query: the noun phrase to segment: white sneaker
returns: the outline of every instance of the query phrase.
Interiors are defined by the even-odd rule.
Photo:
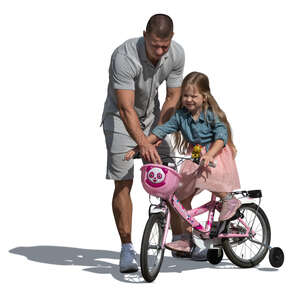
[[[119,267],[120,265],[120,272],[123,273],[130,273],[138,271],[138,267],[136,259],[136,253],[133,248],[128,248],[128,247],[123,245],[122,249],[121,250]]]
[[[196,246],[195,246],[192,252],[191,258],[193,259],[191,260],[200,261],[207,261],[207,255],[208,249],[206,248],[202,249]]]

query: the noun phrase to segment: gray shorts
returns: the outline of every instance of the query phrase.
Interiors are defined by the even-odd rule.
[[[107,166],[106,179],[119,180],[132,180],[134,176],[134,160],[126,161],[124,157],[127,151],[135,147],[136,143],[131,138],[126,135],[109,131],[108,130],[104,130],[107,152]],[[174,156],[171,145],[170,138],[166,137],[157,149],[159,154],[162,154]],[[165,158],[161,157],[163,162],[173,162],[173,159],[169,158]],[[144,164],[148,162],[143,161]]]

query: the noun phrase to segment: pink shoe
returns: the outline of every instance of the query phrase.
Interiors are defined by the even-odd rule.
[[[165,244],[165,247],[168,249],[173,250],[171,251],[184,252],[189,253],[191,251],[192,245],[191,241],[189,240],[178,240],[173,242]]]
[[[237,210],[241,205],[241,203],[238,199],[234,198],[231,199],[223,201],[222,209],[220,213],[219,220],[220,221],[224,221],[229,219],[234,216]]]

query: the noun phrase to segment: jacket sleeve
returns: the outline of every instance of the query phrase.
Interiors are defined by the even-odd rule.
[[[167,87],[170,88],[174,88],[181,87],[182,82],[183,78],[183,74],[185,61],[185,54],[183,48],[177,43],[175,44],[177,49],[176,51],[176,55],[173,56],[174,60],[173,61],[173,66],[172,70],[168,76],[166,82]]]
[[[112,85],[114,89],[118,89],[135,90],[135,86],[134,79],[136,74],[130,60],[127,56],[124,55],[119,53],[114,53],[111,59],[110,72],[110,79],[112,83]]]
[[[212,130],[214,134],[214,141],[219,140],[223,140],[224,142],[224,147],[227,143],[228,139],[228,133],[226,125],[222,122],[220,120],[218,116],[216,114],[214,117],[214,122],[212,126]]]
[[[179,130],[179,123],[180,125],[179,116],[177,112],[167,121],[167,122],[161,125],[155,127],[152,131],[152,133],[161,139],[162,139],[168,134],[170,134],[175,132]]]

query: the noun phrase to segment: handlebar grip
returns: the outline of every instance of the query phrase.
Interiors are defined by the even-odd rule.
[[[208,166],[214,168],[216,167],[216,163],[214,162],[209,162]],[[203,166],[204,162],[202,159],[199,164],[201,166]]]
[[[213,168],[217,167],[216,166],[216,163],[214,162],[209,162],[209,164],[208,165]]]

